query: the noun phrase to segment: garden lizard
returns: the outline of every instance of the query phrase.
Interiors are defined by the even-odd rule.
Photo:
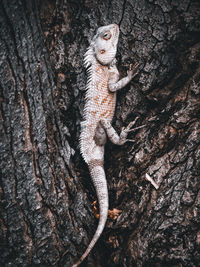
[[[131,131],[137,129],[131,129],[136,121],[132,122],[125,128],[123,128],[119,136],[111,125],[114,114],[116,102],[116,91],[122,88],[128,84],[136,74],[135,70],[139,64],[130,65],[130,69],[127,72],[127,76],[119,80],[119,73],[116,66],[116,59],[115,59],[119,34],[119,27],[115,24],[109,25],[98,28],[96,35],[94,36],[84,57],[84,64],[88,72],[87,89],[85,100],[84,117],[80,138],[80,149],[84,160],[88,165],[90,174],[96,191],[98,200],[100,213],[98,227],[91,241],[86,250],[80,259],[73,267],[78,266],[90,252],[99,238],[104,228],[107,219],[108,211],[108,192],[106,178],[104,170],[104,147],[107,137],[115,144],[122,145],[127,141],[127,134]]]

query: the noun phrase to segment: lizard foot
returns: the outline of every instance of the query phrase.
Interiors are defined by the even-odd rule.
[[[133,64],[135,65],[131,64],[129,66],[129,70],[127,72],[128,77],[131,79],[132,79],[139,73],[136,71],[138,67],[140,64],[138,63]]]
[[[130,122],[127,127],[122,128],[122,130],[120,136],[120,140],[121,144],[123,144],[128,141],[130,142],[134,142],[135,141],[131,139],[127,139],[127,136],[129,132],[132,132],[142,128],[146,126],[147,125],[141,125],[143,126],[136,127],[132,129],[132,128],[135,124],[137,121],[139,117],[136,117],[134,121]]]

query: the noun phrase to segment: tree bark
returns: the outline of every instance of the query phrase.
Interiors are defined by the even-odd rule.
[[[0,266],[70,266],[82,255],[93,235],[98,223],[94,216],[91,204],[97,197],[90,179],[89,172],[81,157],[78,145],[84,102],[86,75],[83,66],[83,57],[90,40],[98,27],[116,22],[120,28],[120,37],[117,56],[119,72],[124,76],[130,63],[140,62],[140,71],[134,81],[119,93],[113,126],[119,131],[138,115],[138,125],[147,125],[129,136],[135,142],[119,147],[107,142],[105,157],[105,168],[109,189],[110,209],[116,208],[122,211],[116,220],[108,219],[104,232],[90,255],[81,266],[198,266],[200,261],[200,106],[200,3],[196,0],[161,1],[145,0],[104,1],[30,0],[0,0],[0,120],[1,139],[0,144],[0,195],[1,199],[0,218]],[[145,178],[147,173],[159,185],[158,190]]]

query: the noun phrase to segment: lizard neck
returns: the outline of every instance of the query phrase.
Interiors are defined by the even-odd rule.
[[[94,49],[92,45],[91,44],[87,50],[84,56],[84,64],[86,69],[87,69],[92,66],[106,66],[104,67],[109,68],[115,65],[116,65],[116,58],[112,58],[114,59],[108,64],[104,64],[98,60],[94,53]]]

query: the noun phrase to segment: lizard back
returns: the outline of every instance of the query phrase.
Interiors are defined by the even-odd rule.
[[[83,127],[80,138],[80,144],[81,152],[85,161],[88,163],[90,159],[93,154],[93,151],[96,145],[94,138],[96,129],[101,119],[105,118],[109,121],[112,121],[114,115],[116,100],[116,94],[109,91],[108,87],[109,71],[108,66],[100,65],[97,61],[91,65],[88,71],[89,73],[87,88],[86,99],[86,104],[84,110],[84,118]]]

